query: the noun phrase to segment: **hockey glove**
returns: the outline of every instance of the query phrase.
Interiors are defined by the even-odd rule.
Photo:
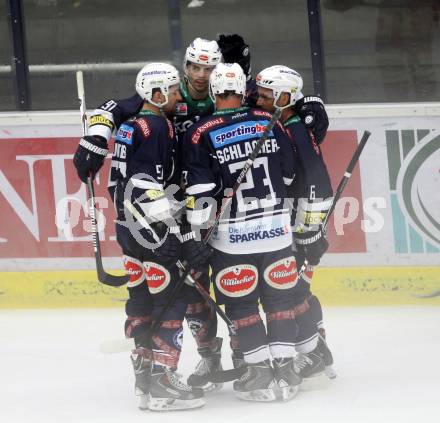
[[[73,159],[74,166],[76,167],[78,175],[82,182],[87,183],[87,177],[90,176],[93,178],[102,166],[105,158],[108,152],[108,148],[107,143],[103,137],[97,136],[85,136],[81,139]]]
[[[299,254],[305,257],[310,265],[315,266],[319,264],[320,260],[329,247],[329,244],[324,233],[321,229],[317,231],[312,231],[300,233],[294,233],[294,240],[296,245],[296,249]]]
[[[180,259],[181,251],[181,243],[178,237],[179,233],[179,227],[174,227],[176,228],[171,228],[162,235],[166,237],[163,243],[159,247],[154,250],[154,253],[160,262],[166,266],[174,265]],[[156,234],[161,234],[164,232],[163,228],[164,224],[162,223],[151,224],[151,225]]]
[[[208,261],[212,254],[213,250],[210,246],[201,241],[196,239],[196,233],[192,231],[182,235],[183,244],[182,245],[182,254],[183,258],[187,261],[189,267],[196,271],[203,272],[207,272],[208,268]]]
[[[247,78],[249,78],[251,69],[249,45],[245,43],[242,37],[238,34],[220,34],[217,41],[223,57],[225,63],[238,63],[242,68]]]
[[[323,142],[326,135],[329,124],[327,113],[325,109],[323,101],[318,96],[308,96],[297,100],[294,106],[295,111],[299,116],[307,128],[311,130],[318,145],[319,145]]]

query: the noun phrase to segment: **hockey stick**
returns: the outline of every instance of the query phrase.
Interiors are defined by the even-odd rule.
[[[92,236],[98,281],[109,286],[118,287],[127,283],[129,279],[129,275],[124,275],[118,276],[107,273],[103,268],[101,251],[100,246],[99,234],[97,228],[96,210],[95,201],[94,189],[92,176],[87,177],[87,186],[89,210],[91,218]],[[83,76],[82,71],[77,71],[76,76],[78,97],[80,104],[80,111],[83,136],[87,135],[88,132],[85,99],[85,94]]]
[[[202,243],[207,244],[225,211],[232,201],[234,196],[249,170],[252,166],[254,161],[281,114],[281,109],[276,110],[254,148],[250,154],[231,191],[228,196],[226,201],[222,203],[221,209],[217,212],[214,223],[207,232]],[[104,353],[120,352],[126,349],[131,349],[133,344],[131,339],[114,341],[110,340],[102,342],[100,350]],[[163,307],[159,316],[163,316],[171,306],[190,273],[191,269],[186,267],[183,273],[177,282],[169,296],[167,302]],[[208,293],[201,286],[201,291],[199,291],[204,298],[208,300],[207,296],[212,300]],[[150,334],[154,333],[154,326],[147,332]],[[154,325],[159,325],[161,320],[157,318]],[[220,315],[223,319],[223,315],[227,318],[223,311],[217,306],[222,314]],[[233,326],[232,321],[230,326],[227,322],[229,331]],[[236,333],[234,327],[232,334]]]
[[[231,320],[226,315],[220,307],[198,281],[194,279],[189,272],[185,282],[189,285],[195,288],[225,322],[228,328],[229,334],[236,335],[235,327]],[[127,198],[124,202],[125,208],[134,216],[141,225],[143,227],[151,232],[156,243],[160,241],[156,233],[148,222]],[[155,334],[158,328],[164,314],[165,307],[169,302],[173,303],[177,294],[173,291],[157,319],[151,329],[152,336]],[[184,272],[187,270],[185,265],[179,260],[175,263],[177,267]]]
[[[343,191],[356,165],[368,139],[371,134],[369,131],[365,131],[359,144],[353,155],[341,181],[338,186],[330,208],[323,222],[323,231],[327,228],[329,218],[334,211],[337,202],[340,198]],[[213,383],[221,383],[237,379],[241,377],[245,370],[245,368],[235,368],[237,369],[232,369],[221,372],[216,372],[211,375],[209,380]],[[305,260],[298,274],[298,279],[302,276],[308,264],[308,260]]]
[[[236,180],[231,190],[222,205],[220,209],[216,214],[214,222],[207,231],[202,241],[206,245],[207,245],[223,214],[233,200],[233,198],[254,162],[275,124],[281,115],[281,109],[276,109],[276,110],[272,117],[266,126],[261,137],[258,140],[253,150],[246,161],[244,166]],[[173,303],[177,295],[180,291],[184,283],[192,269],[188,267],[183,267],[183,273],[177,282],[167,302],[161,311],[160,316],[161,318],[166,313]],[[153,325],[151,333],[154,333],[158,328],[154,327],[160,324],[160,320],[158,317]],[[232,334],[235,335],[235,328],[228,318],[227,320],[231,324],[227,323],[229,331],[232,327]],[[227,317],[217,305],[216,311],[221,310],[220,316],[227,318]],[[199,291],[206,300],[207,298],[203,292]],[[212,300],[209,294],[206,295]],[[200,288],[204,291],[203,287]]]
[[[277,108],[272,117],[266,126],[261,137],[259,139],[246,161],[244,166],[236,180],[231,190],[228,194],[226,198],[222,203],[221,209],[217,212],[213,223],[207,231],[202,241],[206,246],[218,225],[220,220],[224,213],[228,208],[232,201],[241,184],[245,178],[250,168],[252,167],[255,160],[273,128],[276,122],[281,115],[282,110]],[[177,285],[181,284],[185,280],[191,269],[187,269],[181,277]]]
[[[333,198],[331,206],[329,210],[326,215],[322,224],[322,229],[325,233],[327,227],[330,216],[332,215],[335,209],[337,202],[340,198],[344,189],[350,178],[352,173],[367,142],[371,134],[372,133],[366,130],[364,132],[360,142],[355,151],[350,161],[338,186],[335,194]],[[302,277],[308,265],[308,261],[309,260],[305,259],[298,273],[298,279]]]

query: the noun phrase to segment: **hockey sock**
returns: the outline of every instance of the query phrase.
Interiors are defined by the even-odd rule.
[[[295,340],[295,347],[297,352],[306,353],[310,352],[316,348],[318,340],[318,334],[316,324],[313,318],[313,314],[311,308],[309,304],[308,299],[305,299],[303,303],[296,305],[294,309],[296,320],[298,327],[298,332],[297,336]]]
[[[298,332],[298,328],[295,319],[295,314],[293,308],[281,311],[267,312],[266,315],[267,328],[270,351],[273,358],[293,357],[295,354],[295,348],[294,344]]]
[[[200,348],[211,347],[215,342],[217,331],[217,316],[207,302],[196,302],[188,305],[186,312],[186,316],[187,323],[196,342],[199,349]]]
[[[244,356],[244,360],[248,363],[257,363],[266,360],[270,358],[270,354],[268,346],[266,331],[258,311],[258,307],[256,304],[247,307],[243,305],[240,307],[227,307],[226,312],[233,321],[236,328],[240,349]]]

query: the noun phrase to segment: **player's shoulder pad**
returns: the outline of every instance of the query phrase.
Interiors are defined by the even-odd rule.
[[[226,121],[224,117],[220,116],[210,116],[201,120],[197,123],[193,125],[189,128],[189,134],[192,144],[198,144],[203,134],[209,130],[217,126],[224,124]]]

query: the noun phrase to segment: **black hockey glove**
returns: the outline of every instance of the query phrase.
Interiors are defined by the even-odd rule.
[[[208,245],[201,241],[196,239],[196,233],[192,231],[182,235],[183,244],[182,245],[182,253],[183,259],[187,261],[189,267],[196,271],[207,272],[208,268],[207,263],[213,252],[213,249]]]
[[[242,37],[238,34],[220,34],[217,41],[225,63],[238,63],[242,68],[247,78],[249,78],[251,70],[249,45],[245,43]]]
[[[325,233],[321,230],[316,231],[312,231],[301,233],[295,233],[294,238],[297,252],[305,257],[310,265],[315,266],[319,264],[320,260],[329,247],[329,244],[326,238]]]
[[[294,106],[295,111],[299,116],[306,127],[312,131],[318,145],[319,145],[323,142],[326,135],[329,124],[327,113],[325,109],[323,101],[318,96],[307,96],[297,101]]]
[[[159,247],[154,250],[154,253],[159,260],[161,264],[168,266],[175,264],[180,258],[181,252],[181,243],[180,239],[176,236],[179,232],[179,228],[178,227],[174,228],[170,228],[170,231],[165,231],[165,234],[161,236],[166,236],[165,240]],[[164,223],[157,223],[151,225],[156,234],[160,234],[164,232],[163,229]]]
[[[108,152],[108,148],[107,143],[103,137],[97,136],[85,136],[81,139],[73,159],[74,166],[76,167],[78,175],[82,182],[86,183],[89,175],[93,178],[102,166],[105,158]]]

